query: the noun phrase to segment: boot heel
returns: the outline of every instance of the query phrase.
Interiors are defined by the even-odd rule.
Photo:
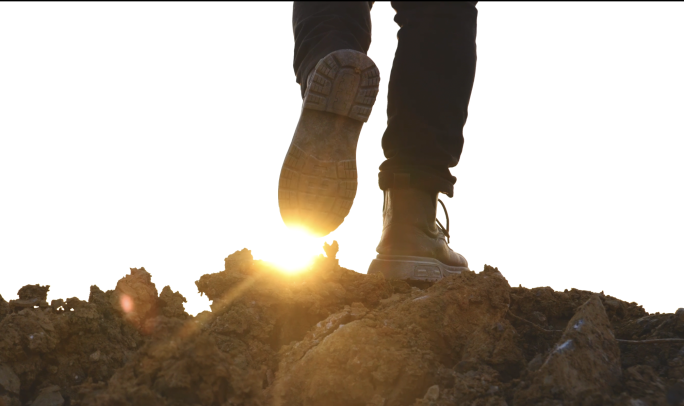
[[[419,281],[436,282],[447,276],[455,274],[459,274],[464,271],[470,271],[467,267],[448,266],[435,259],[427,257],[423,257],[392,255],[377,255],[376,259],[372,261],[369,267],[368,274],[382,273],[388,279],[397,279]]]
[[[371,59],[366,55],[360,52],[351,50],[340,50],[330,54],[319,61],[310,77],[303,101],[303,108],[328,112],[348,117],[363,122],[367,122],[379,90],[379,70]]]

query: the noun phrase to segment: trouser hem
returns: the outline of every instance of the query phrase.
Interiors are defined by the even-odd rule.
[[[452,176],[448,179],[427,171],[414,169],[409,171],[403,170],[391,171],[393,170],[383,171],[379,172],[378,176],[379,186],[381,190],[386,190],[390,188],[411,188],[423,190],[433,193],[437,192],[445,194],[449,197],[453,197],[454,185],[457,179]]]

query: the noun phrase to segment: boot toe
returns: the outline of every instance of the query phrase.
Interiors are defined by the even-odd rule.
[[[467,268],[468,266],[468,262],[464,256],[456,252],[455,252],[449,248],[449,261],[448,265]]]

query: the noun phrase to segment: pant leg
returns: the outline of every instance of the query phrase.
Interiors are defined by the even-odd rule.
[[[463,133],[476,68],[476,25],[477,15],[476,2],[392,2],[392,6],[397,12],[395,20],[401,28],[398,32],[398,44],[389,82],[388,101],[388,125],[381,141],[386,159],[380,167],[379,181],[382,190],[400,182],[409,186],[437,190],[451,196],[456,178],[451,175],[449,168],[456,166],[460,158],[464,142]]]
[[[371,25],[370,10],[373,2],[315,2],[295,1],[293,8],[293,27],[295,42],[293,66],[296,74],[296,78],[301,87],[302,97],[306,89],[306,81],[308,76],[320,59],[332,52],[343,49],[352,49],[360,52],[367,53],[371,40]]]

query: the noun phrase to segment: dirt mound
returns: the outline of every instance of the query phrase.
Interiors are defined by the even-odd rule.
[[[159,294],[146,269],[134,269],[106,293],[93,285],[88,302],[74,298],[45,302],[49,286],[28,285],[20,289],[17,300],[0,300],[0,406],[31,405],[355,405],[361,406],[440,405],[684,405],[684,308],[673,314],[648,314],[636,303],[627,303],[606,295],[576,290],[556,292],[549,288],[511,288],[496,267],[452,276],[430,286],[417,287],[377,275],[365,275],[340,267],[334,257],[338,246],[330,245],[307,271],[286,275],[266,263],[254,260],[246,248],[227,257],[224,271],[202,276],[196,285],[213,302],[211,311],[192,317],[183,310],[184,297],[167,286]]]

